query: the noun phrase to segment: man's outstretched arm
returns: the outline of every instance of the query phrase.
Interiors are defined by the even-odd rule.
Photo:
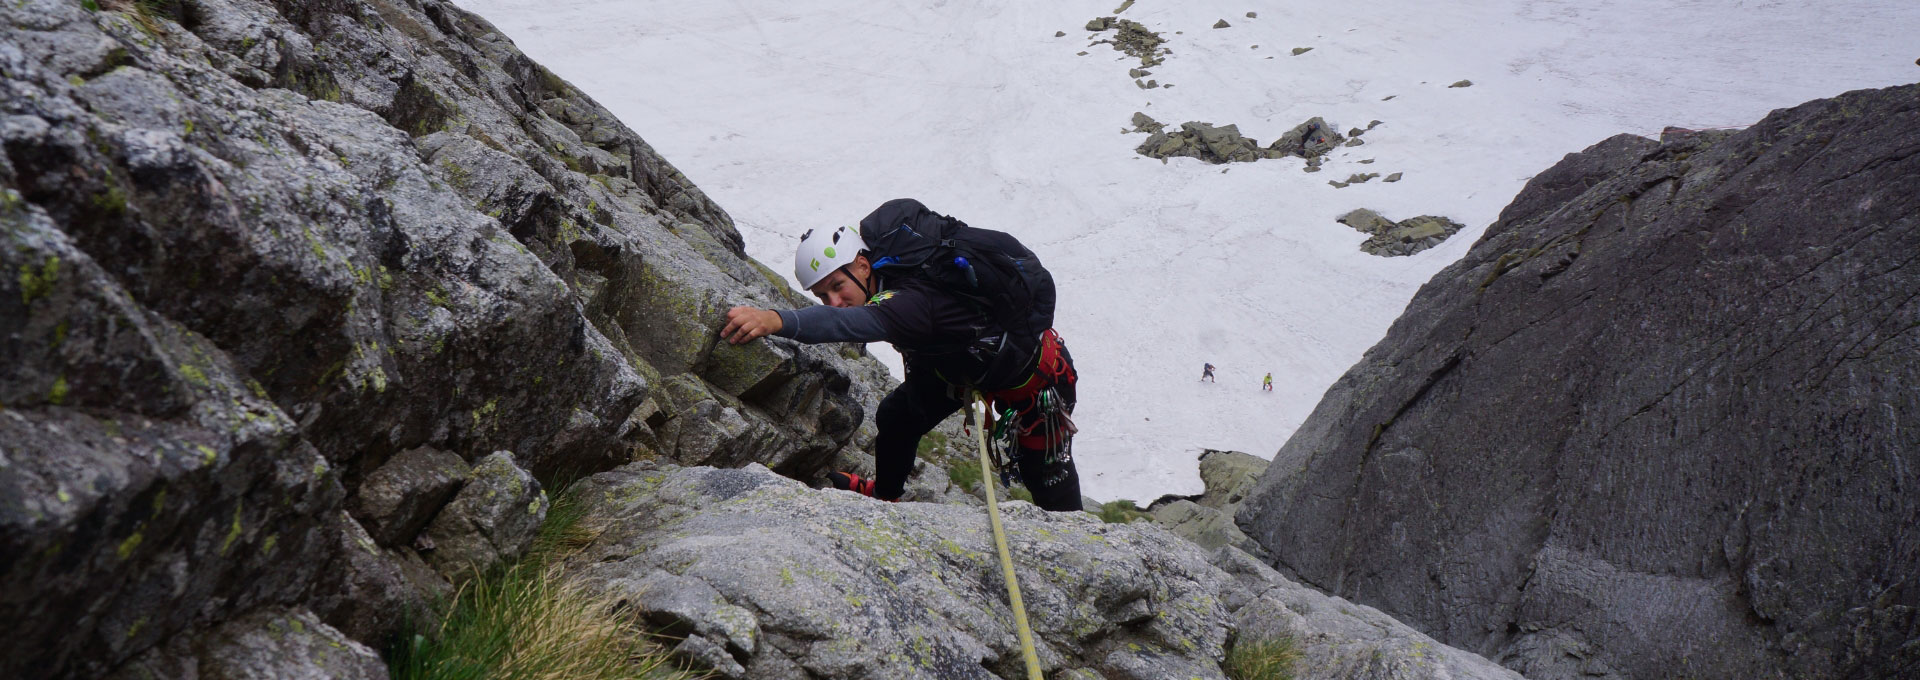
[[[740,344],[772,334],[809,344],[833,342],[872,342],[886,340],[886,328],[879,313],[871,307],[838,308],[824,305],[786,311],[765,310],[749,306],[739,306],[728,310],[728,322],[720,335],[732,344]]]

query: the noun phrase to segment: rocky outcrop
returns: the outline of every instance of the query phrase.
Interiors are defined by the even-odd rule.
[[[805,478],[872,439],[858,395],[884,389],[885,372],[860,352],[772,340],[738,348],[715,341],[723,310],[734,304],[805,305],[777,276],[746,258],[729,217],[606,110],[520,53],[493,27],[444,0],[89,2],[26,0],[0,4],[0,421],[0,615],[12,633],[0,645],[0,676],[94,677],[268,607],[299,607],[366,642],[391,631],[406,607],[452,585],[442,576],[513,556],[544,506],[536,479],[567,478],[644,457],[732,465],[753,461]]]
[[[372,649],[325,624],[309,611],[268,608],[249,613],[198,636],[179,636],[165,647],[147,652],[115,673],[108,680],[149,680],[159,678],[171,680],[383,680],[389,676],[387,666]]]
[[[1149,505],[1148,512],[1154,520],[1171,532],[1209,550],[1230,546],[1258,557],[1268,557],[1266,549],[1244,534],[1235,523],[1235,515],[1242,501],[1268,465],[1268,461],[1246,453],[1207,449],[1199,457],[1200,474],[1205,488],[1202,494],[1191,496],[1165,495]]]
[[[1606,140],[1535,177],[1467,255],[1425,285],[1384,339],[1338,382],[1280,452],[1239,515],[1240,526],[1272,551],[1282,570],[1330,592],[1379,607],[1447,642],[1489,655],[1534,678],[1897,678],[1920,672],[1920,493],[1920,332],[1920,85],[1856,92],[1778,112],[1736,134],[1673,134],[1664,143],[1626,135]]]
[[[678,652],[727,678],[1023,678],[1022,661],[986,515],[981,508],[942,504],[881,502],[846,492],[811,489],[754,464],[742,469],[687,468],[638,462],[585,480],[574,488],[598,537],[569,562],[570,572],[596,590],[612,593],[642,617],[686,637]],[[1082,513],[1046,513],[1025,502],[1001,505],[1041,665],[1051,677],[1130,679],[1223,678],[1218,663],[1235,644],[1290,636],[1303,656],[1296,678],[1478,678],[1512,680],[1519,676],[1482,658],[1444,647],[1379,613],[1299,586],[1232,548],[1210,553],[1147,523],[1107,524]]]

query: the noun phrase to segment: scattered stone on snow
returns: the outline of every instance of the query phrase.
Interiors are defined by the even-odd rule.
[[[1360,247],[1366,253],[1381,256],[1401,256],[1410,255],[1433,247],[1465,226],[1440,216],[1419,216],[1396,223],[1369,209],[1356,209],[1336,220],[1370,236]]]
[[[1292,56],[1297,56],[1313,50],[1313,47],[1296,47],[1291,50]]]
[[[1056,31],[1055,37],[1063,37],[1067,34],[1063,31]]]
[[[1135,132],[1156,133],[1162,131],[1165,125],[1155,120],[1143,112],[1135,112],[1132,118],[1133,129],[1126,132]]]
[[[1222,19],[1216,22],[1211,28],[1218,29],[1227,28],[1231,26],[1226,20]]]
[[[1463,88],[1472,86],[1474,82],[1464,79],[1447,86],[1450,88]]]
[[[1257,18],[1257,12],[1249,11],[1244,15],[1248,18]]]
[[[1380,125],[1384,124],[1383,121],[1377,120],[1372,120],[1367,124],[1366,130],[1370,130]]]
[[[1403,175],[1401,172],[1395,172],[1386,176],[1382,181],[1389,183],[1400,181]]]
[[[1135,0],[1126,0],[1113,12],[1116,14],[1122,13],[1128,9],[1134,4]]]
[[[1352,147],[1356,147],[1365,144],[1364,140],[1355,136],[1354,138],[1348,139],[1343,146]]]
[[[1151,71],[1145,69],[1133,68],[1129,70],[1129,76],[1138,79],[1151,75]]]
[[[1329,181],[1328,183],[1332,186],[1336,188],[1344,188],[1350,185],[1346,182],[1336,181]]]
[[[1311,160],[1323,155],[1346,139],[1322,118],[1316,116],[1296,126],[1269,145],[1269,149],[1303,157]]]
[[[1357,161],[1360,164],[1371,164],[1375,162],[1375,159],[1369,158],[1368,159],[1364,159]]]
[[[1117,34],[1111,38],[1096,41],[1092,44],[1111,44],[1114,49],[1139,59],[1142,67],[1150,67],[1163,63],[1165,55],[1170,54],[1170,50],[1162,47],[1167,40],[1138,22],[1114,17],[1104,17],[1090,21],[1087,26],[1088,31],[1098,32],[1117,28]]]
[[[1345,181],[1349,184],[1353,184],[1364,183],[1373,179],[1379,177],[1379,173],[1354,173]]]

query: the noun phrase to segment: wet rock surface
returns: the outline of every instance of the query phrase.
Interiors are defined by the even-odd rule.
[[[1283,572],[1405,619],[1445,642],[1488,655],[1534,678],[1665,678],[1680,671],[1699,677],[1786,678],[1901,677],[1920,669],[1920,586],[1904,575],[1920,572],[1920,433],[1911,414],[1919,413],[1920,289],[1920,85],[1854,92],[1781,110],[1742,133],[1670,134],[1665,142],[1624,135],[1603,141],[1535,177],[1465,257],[1425,285],[1386,337],[1338,382],[1282,450],[1238,514],[1240,527],[1271,550]]]

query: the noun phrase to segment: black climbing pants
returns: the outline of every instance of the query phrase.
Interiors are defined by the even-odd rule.
[[[875,497],[887,500],[899,499],[913,465],[920,439],[947,417],[968,404],[950,392],[952,388],[929,371],[915,371],[909,368],[904,382],[880,401],[876,414],[877,418]],[[1013,458],[1024,485],[1030,490],[1038,507],[1054,511],[1082,511],[1078,474],[1071,457],[1071,432],[1060,431],[1048,432],[1044,423],[1034,428],[1039,409],[1026,408],[1014,423],[1032,436],[1039,436],[1055,442],[1056,452],[1022,445]],[[1052,386],[1069,414],[1076,400],[1075,379],[1058,381]],[[1072,372],[1070,356],[1062,345],[1059,349],[1068,371]],[[1021,408],[1024,404],[995,404],[999,408]]]

